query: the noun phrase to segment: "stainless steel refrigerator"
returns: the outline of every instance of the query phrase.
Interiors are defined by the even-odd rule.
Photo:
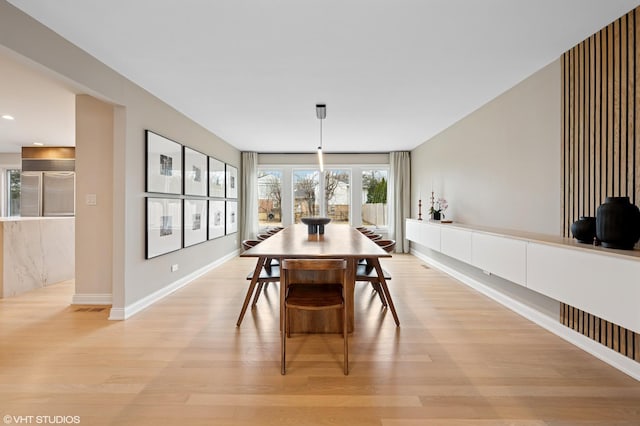
[[[21,183],[20,212],[21,216],[75,216],[75,172],[65,171],[48,171],[44,172],[30,171],[21,173]]]

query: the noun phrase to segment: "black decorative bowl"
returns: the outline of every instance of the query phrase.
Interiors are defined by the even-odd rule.
[[[324,225],[328,224],[331,220],[331,218],[325,217],[302,217],[300,220],[308,226],[308,234],[324,234]]]
[[[571,225],[571,232],[576,240],[582,243],[593,244],[594,240],[596,236],[596,217],[588,217],[582,216]]]

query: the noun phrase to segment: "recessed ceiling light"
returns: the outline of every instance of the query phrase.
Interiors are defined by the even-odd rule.
[[[4,114],[6,115],[2,115],[2,118],[8,120],[14,120],[14,117],[10,115]]]
[[[40,146],[44,146],[44,143],[38,142],[33,142],[33,145]]]

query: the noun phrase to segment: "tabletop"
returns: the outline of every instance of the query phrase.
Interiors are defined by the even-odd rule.
[[[336,224],[325,225],[325,234],[308,234],[308,229],[306,225],[297,224],[288,227],[240,254],[244,257],[259,257],[263,256],[293,258],[344,258],[391,257],[391,255],[371,240],[354,228],[348,225]]]

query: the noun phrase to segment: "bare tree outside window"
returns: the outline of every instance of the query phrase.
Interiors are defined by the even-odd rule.
[[[331,218],[333,222],[344,223],[349,223],[350,205],[350,173],[346,170],[326,170],[324,175],[324,196],[325,209],[327,216]]]
[[[293,173],[294,197],[294,223],[300,223],[300,217],[317,216],[319,213],[319,206],[317,203],[317,193],[319,186],[319,172],[312,170],[298,170]]]
[[[282,172],[279,170],[258,170],[258,216],[260,226],[282,226]]]

